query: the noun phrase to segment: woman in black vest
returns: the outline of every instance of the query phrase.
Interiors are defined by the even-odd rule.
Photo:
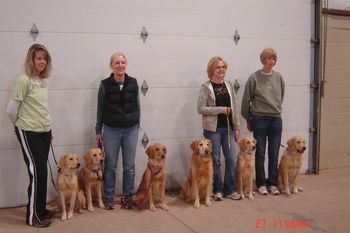
[[[132,200],[132,196],[134,192],[135,166],[135,157],[138,138],[140,117],[140,109],[138,89],[138,84],[136,79],[125,73],[127,65],[127,61],[125,55],[119,52],[112,55],[110,59],[110,67],[113,72],[109,77],[101,81],[98,93],[97,118],[96,127],[96,140],[98,145],[103,144],[105,155],[104,182],[104,189],[105,205],[106,209],[113,209],[114,205],[116,174],[117,163],[120,147],[122,151],[123,175],[123,189],[122,206],[129,209],[133,207]]]

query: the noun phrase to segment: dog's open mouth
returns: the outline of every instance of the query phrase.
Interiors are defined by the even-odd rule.
[[[303,153],[306,149],[306,147],[301,148],[303,149],[297,149],[297,150],[299,153]]]

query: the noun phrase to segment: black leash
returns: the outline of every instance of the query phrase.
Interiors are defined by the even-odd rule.
[[[48,159],[49,168],[51,177],[51,181],[57,193],[57,191],[58,191],[55,183],[53,177],[52,168],[50,163]],[[52,143],[50,145],[52,154],[57,168],[58,168],[58,173],[60,170],[60,168],[57,162],[53,148]]]

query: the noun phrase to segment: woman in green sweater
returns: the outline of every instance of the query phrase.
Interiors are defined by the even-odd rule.
[[[281,141],[282,127],[282,119],[281,117],[285,86],[284,80],[279,72],[272,70],[277,61],[277,55],[274,49],[270,48],[265,48],[260,55],[260,59],[263,65],[263,68],[251,74],[246,84],[241,107],[242,116],[246,119],[248,131],[253,131],[253,136],[257,139],[256,160],[255,164],[256,176],[256,184],[258,188],[258,192],[263,195],[267,195],[269,190],[271,194],[278,195],[279,191],[277,187],[277,169],[279,149]],[[268,177],[266,180],[264,166],[266,142],[268,142]]]

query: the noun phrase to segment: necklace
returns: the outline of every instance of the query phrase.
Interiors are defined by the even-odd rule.
[[[218,85],[220,84],[216,84],[216,87],[215,85],[214,90],[217,94],[218,95],[225,95],[227,92],[226,87],[224,81],[219,87]]]

